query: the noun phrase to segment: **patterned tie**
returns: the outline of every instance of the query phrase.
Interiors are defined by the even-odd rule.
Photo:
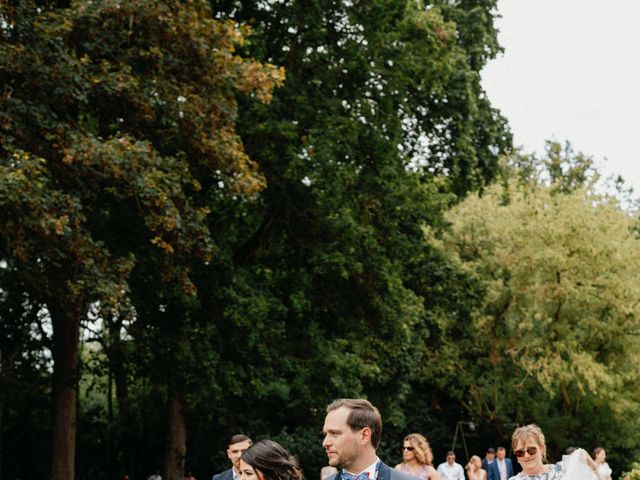
[[[341,476],[342,480],[368,480],[369,478],[369,473],[367,472],[363,472],[357,475],[353,474],[350,473],[343,470]]]

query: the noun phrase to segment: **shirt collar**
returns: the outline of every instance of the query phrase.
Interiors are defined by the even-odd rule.
[[[367,473],[369,480],[376,480],[377,468],[378,462],[380,461],[378,457],[377,456],[374,462],[361,472],[360,472],[356,475],[359,475],[363,473]],[[345,469],[346,473],[351,473],[353,472],[349,472]]]

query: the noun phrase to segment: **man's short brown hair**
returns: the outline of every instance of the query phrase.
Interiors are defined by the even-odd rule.
[[[253,443],[251,439],[251,438],[246,435],[242,434],[236,434],[232,436],[231,436],[227,444],[228,447],[237,443],[244,442],[249,442],[250,446]]]
[[[368,400],[362,399],[346,399],[337,399],[327,406],[327,413],[343,407],[348,408],[350,412],[347,420],[347,424],[354,432],[368,427],[371,431],[371,443],[376,450],[380,442],[382,429],[382,421],[381,416],[377,408],[371,404]]]

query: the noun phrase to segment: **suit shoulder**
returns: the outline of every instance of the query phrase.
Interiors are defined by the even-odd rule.
[[[212,480],[224,480],[229,477],[229,474],[233,479],[232,469],[229,469],[222,472],[213,475]]]

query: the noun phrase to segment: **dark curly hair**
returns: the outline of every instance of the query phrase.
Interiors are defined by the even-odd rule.
[[[241,458],[243,461],[262,473],[266,480],[303,480],[302,472],[296,459],[289,452],[276,442],[269,440],[260,440],[242,453]]]

